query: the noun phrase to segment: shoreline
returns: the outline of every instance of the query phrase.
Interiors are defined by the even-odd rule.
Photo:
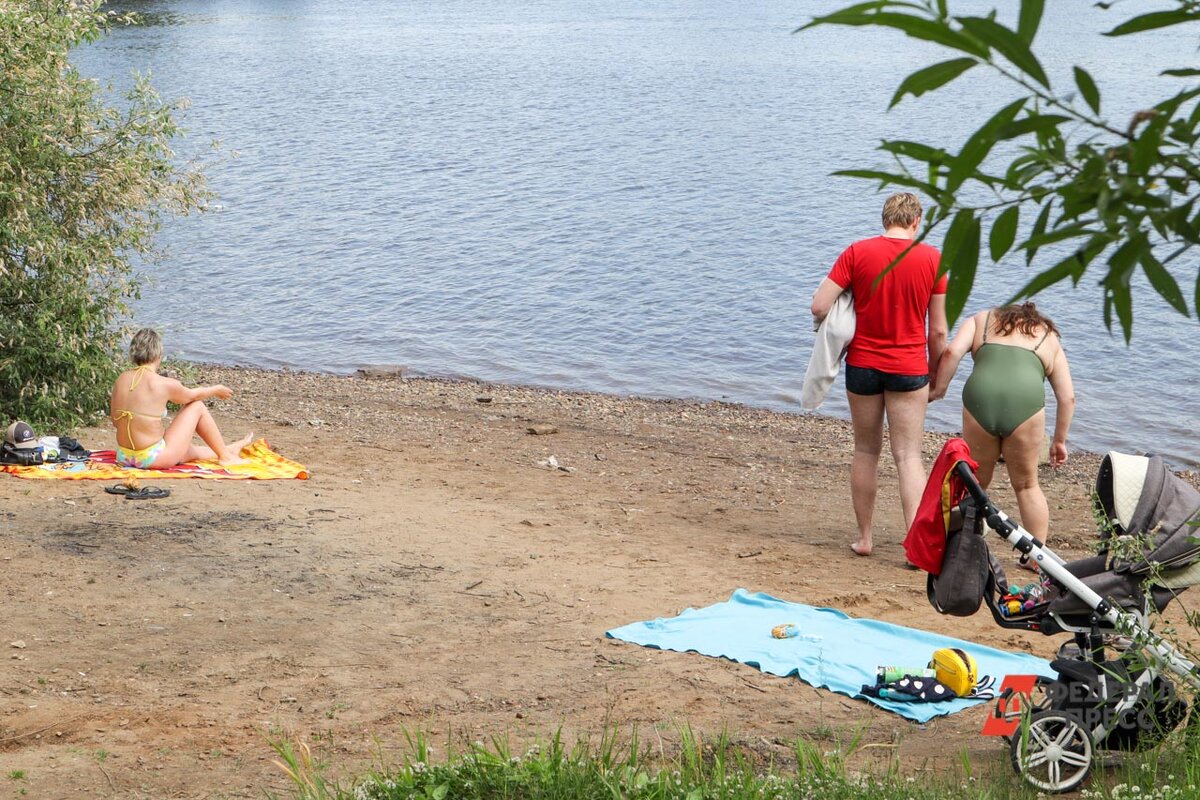
[[[277,368],[180,359],[196,370],[229,370],[234,372],[295,374],[338,379],[414,381],[435,384],[473,386],[536,393],[552,396],[572,396],[600,398],[610,402],[624,401],[694,406],[700,409],[711,407],[728,407],[785,419],[811,419],[850,426],[850,418],[833,415],[820,410],[808,411],[800,409],[798,400],[795,411],[733,400],[657,395],[630,394],[529,383],[490,381],[467,375],[447,374],[427,374],[411,370],[407,366],[382,364],[361,366],[347,373],[287,367]],[[1200,475],[1200,463],[1178,462],[1164,456],[1164,460],[1172,471],[1182,475]],[[961,429],[945,430],[926,427],[926,437],[933,436],[943,441],[961,435]],[[1099,460],[1105,453],[1072,446],[1068,441],[1070,456]],[[1138,447],[1125,450],[1111,449],[1134,455],[1155,455]],[[1053,430],[1047,425],[1047,440]],[[886,452],[880,461],[887,461]]]
[[[105,493],[101,481],[23,480],[0,474],[5,536],[0,541],[10,642],[0,690],[0,749],[9,770],[23,770],[31,797],[208,794],[247,799],[290,790],[268,741],[301,740],[348,775],[361,774],[383,753],[404,749],[411,731],[427,732],[438,754],[503,735],[517,747],[562,732],[565,741],[610,730],[653,730],[667,752],[676,752],[681,722],[703,738],[727,733],[748,758],[793,765],[795,737],[868,743],[849,758],[851,770],[873,769],[884,752],[914,771],[956,769],[965,753],[977,767],[1007,770],[1007,752],[978,733],[991,708],[985,704],[918,727],[868,704],[727,660],[642,648],[605,637],[606,630],[724,601],[737,588],[1050,658],[1063,639],[998,628],[986,611],[966,618],[940,616],[929,607],[924,574],[905,570],[895,468],[882,457],[874,555],[859,558],[847,547],[857,534],[847,486],[852,436],[847,421],[714,401],[651,399],[436,378],[371,378],[200,365],[188,383],[225,383],[235,395],[212,404],[213,416],[229,438],[251,430],[310,471],[308,481],[170,480],[168,498],[135,502]],[[1074,454],[1062,469],[1042,472],[1052,519],[1051,547],[1068,560],[1088,555],[1096,536],[1089,498],[1100,457]],[[991,492],[1000,509],[1016,510],[1002,466]],[[77,432],[86,447],[110,446],[111,426]],[[945,436],[927,433],[924,454],[930,463]],[[993,552],[1008,566],[1016,557],[993,544]],[[937,745],[949,739],[964,744],[952,753]],[[90,754],[107,753],[105,771]]]

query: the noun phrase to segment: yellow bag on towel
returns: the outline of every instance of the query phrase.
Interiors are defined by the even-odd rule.
[[[976,687],[978,676],[978,667],[973,657],[959,648],[943,648],[935,651],[928,667],[935,671],[936,679],[959,697],[968,697]]]

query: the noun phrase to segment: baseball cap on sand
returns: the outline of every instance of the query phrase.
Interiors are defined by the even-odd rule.
[[[7,429],[5,437],[5,442],[18,450],[35,449],[39,446],[38,440],[31,426],[22,421],[16,421],[10,425]]]

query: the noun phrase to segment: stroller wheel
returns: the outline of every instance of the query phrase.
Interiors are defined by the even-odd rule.
[[[1086,779],[1092,763],[1093,747],[1090,731],[1071,713],[1054,710],[1035,711],[1024,726],[1011,738],[1011,754],[1014,771],[1032,786],[1041,791],[1052,793],[1068,792],[1074,790]]]

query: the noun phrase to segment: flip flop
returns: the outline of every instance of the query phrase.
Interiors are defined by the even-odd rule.
[[[145,486],[140,488],[132,490],[128,490],[125,494],[126,500],[131,500],[154,499],[164,498],[170,495],[170,490],[151,486]]]
[[[126,495],[129,493],[130,489],[125,483],[106,486],[104,490],[107,493],[117,495]]]

